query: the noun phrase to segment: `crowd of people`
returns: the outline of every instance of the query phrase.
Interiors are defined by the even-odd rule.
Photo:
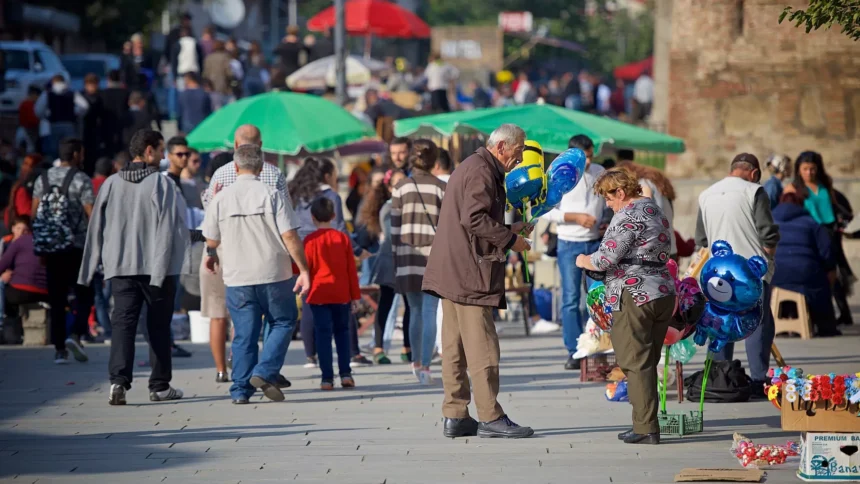
[[[526,135],[515,125],[503,125],[490,135],[486,145],[454,168],[449,154],[428,139],[393,138],[386,156],[373,162],[362,194],[350,204],[338,195],[338,165],[324,157],[308,157],[290,181],[273,165],[264,162],[260,129],[248,124],[236,129],[233,151],[213,157],[203,177],[201,156],[180,135],[165,141],[158,131],[142,127],[129,138],[128,157],[98,158],[91,176],[86,167],[86,142],[75,137],[59,140],[57,161],[47,167],[37,152],[23,158],[3,222],[9,229],[0,263],[4,293],[4,335],[8,343],[20,343],[21,315],[42,303],[49,308],[50,332],[57,364],[89,360],[84,345],[100,333],[110,341],[110,404],[124,405],[135,365],[134,342],[141,331],[150,345],[150,400],[182,399],[182,390],[171,386],[173,356],[191,356],[173,342],[172,321],[181,313],[197,309],[210,320],[210,344],[217,382],[229,382],[233,404],[245,404],[257,389],[273,401],[283,400],[290,381],[280,372],[293,337],[302,338],[308,368],[320,368],[322,390],[355,387],[354,366],[393,364],[388,355],[398,319],[402,321],[401,361],[408,364],[419,385],[433,384],[433,358],[442,358],[444,434],[525,437],[533,431],[510,420],[499,405],[497,310],[506,306],[504,268],[509,255],[530,249],[528,224],[505,225],[504,174],[521,161]],[[635,163],[633,151],[619,150],[616,158],[594,163],[594,143],[585,135],[573,135],[568,144],[585,152],[587,163],[583,180],[544,218],[554,226],[544,234],[558,260],[561,277],[561,325],[536,318],[531,329],[538,334],[562,331],[567,370],[579,369],[575,346],[587,320],[581,309],[583,282],[603,270],[616,322],[612,337],[622,369],[629,377],[635,428],[619,438],[632,443],[660,443],[656,431],[656,345],[665,334],[665,268],[651,264],[690,255],[693,249],[672,228],[674,188],[660,171]],[[763,324],[746,342],[751,380],[764,383],[775,329],[768,299],[773,286],[804,293],[818,336],[838,336],[838,324],[853,324],[846,299],[854,279],[842,249],[843,233],[852,216],[850,205],[834,187],[819,153],[805,151],[794,161],[793,180],[785,185],[792,163],[786,156],[772,156],[765,165],[773,176],[761,186],[762,166],[753,154],[740,154],[731,163],[729,176],[700,194],[695,246],[708,247],[711,240],[726,240],[742,256],[762,255],[772,262],[765,284]],[[370,296],[376,305],[369,360],[359,346],[359,302]],[[469,371],[480,423],[468,417]],[[716,358],[731,360],[733,348],[729,344]],[[651,220],[654,224],[624,224],[626,219]],[[331,340],[335,343],[338,371],[335,375]],[[651,334],[649,338],[630,338],[628,333]]]

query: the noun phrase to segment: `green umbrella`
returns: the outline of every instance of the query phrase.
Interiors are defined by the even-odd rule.
[[[188,141],[191,146],[202,151],[210,151],[232,147],[234,131],[242,124],[253,124],[261,130],[264,152],[285,155],[293,155],[303,152],[316,152],[327,151],[375,135],[374,130],[336,104],[317,96],[285,92],[271,92],[243,99],[223,107],[209,116],[188,135]]]
[[[559,153],[567,150],[570,136],[584,133],[594,141],[597,152],[604,143],[618,148],[670,153],[680,153],[685,150],[684,143],[681,139],[611,119],[547,104],[528,104],[519,106],[479,109],[403,119],[395,122],[395,134],[399,136],[465,133],[481,133],[488,134],[502,124],[513,123],[524,129],[528,138],[539,142],[545,151]]]

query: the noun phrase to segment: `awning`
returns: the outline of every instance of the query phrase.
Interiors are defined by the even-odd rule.
[[[643,60],[623,65],[614,69],[614,77],[617,79],[621,79],[625,81],[636,81],[646,70],[650,71],[653,67],[653,57],[649,57]]]

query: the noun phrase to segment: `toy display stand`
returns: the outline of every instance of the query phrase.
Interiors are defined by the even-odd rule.
[[[661,396],[661,410],[658,416],[661,435],[676,435],[681,437],[703,431],[704,403],[704,399],[707,381],[713,359],[713,354],[709,351],[706,358],[702,386],[698,411],[693,411],[678,413],[668,413],[666,409],[666,389],[667,385],[662,385]],[[663,374],[663,381],[666,382],[668,375],[669,347],[667,346],[665,352]]]

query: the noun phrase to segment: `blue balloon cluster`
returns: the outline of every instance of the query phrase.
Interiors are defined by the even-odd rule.
[[[762,278],[768,271],[767,261],[758,255],[747,259],[734,253],[732,248],[728,242],[719,240],[712,243],[711,258],[705,263],[700,275],[700,286],[707,300],[703,315],[697,325],[694,340],[697,345],[703,345],[710,339],[708,350],[718,352],[728,343],[743,340],[752,334],[760,324],[763,312],[762,298],[763,288]]]
[[[519,211],[524,210],[526,204],[533,204],[540,198],[544,183],[543,174],[543,167],[539,165],[519,165],[505,176],[506,194],[509,204],[515,209]]]
[[[538,217],[547,213],[558,206],[563,196],[573,190],[582,178],[586,167],[586,155],[581,149],[573,148],[560,154],[552,163],[547,171],[547,190],[546,199],[540,204],[532,209],[532,217]]]

